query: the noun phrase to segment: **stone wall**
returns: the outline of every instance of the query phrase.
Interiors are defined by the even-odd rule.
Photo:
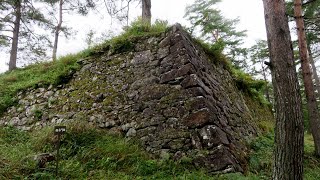
[[[238,90],[230,74],[219,63],[213,64],[209,58],[200,47],[196,45],[185,31],[179,25],[175,25],[169,31],[158,36],[146,37],[135,40],[134,50],[118,54],[106,52],[101,55],[81,60],[82,69],[74,74],[72,79],[69,83],[54,87],[30,89],[17,95],[19,102],[17,106],[9,108],[0,120],[0,125],[12,125],[24,130],[36,129],[51,124],[56,124],[76,120],[83,120],[114,132],[123,134],[129,138],[138,139],[147,151],[163,158],[170,156],[175,159],[186,157],[192,158],[194,163],[199,166],[208,168],[212,172],[221,171],[226,172],[246,170],[246,159],[249,151],[246,145],[249,139],[257,135],[257,126],[244,100],[243,94]]]

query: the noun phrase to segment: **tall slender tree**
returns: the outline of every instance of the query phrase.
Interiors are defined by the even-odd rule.
[[[249,50],[250,59],[252,63],[251,74],[255,76],[259,75],[260,77],[262,74],[263,79],[266,83],[267,84],[265,88],[265,95],[269,103],[270,102],[271,104],[270,89],[268,85],[269,84],[268,80],[270,77],[269,67],[264,63],[269,61],[269,53],[267,41],[263,40],[258,40],[255,45],[252,46]]]
[[[317,92],[317,97],[319,101],[320,99],[320,81],[316,67],[315,62],[315,58],[320,56],[320,53],[316,53],[317,51],[316,49],[320,47],[320,1],[306,1],[310,3],[304,3],[303,6],[304,15],[303,16],[305,24],[305,27],[307,39],[307,45],[309,56],[310,63],[312,68],[313,77],[315,81]]]
[[[60,33],[63,32],[67,36],[69,35],[68,31],[69,29],[68,28],[63,26],[63,24],[64,16],[63,18],[64,13],[73,11],[77,11],[78,13],[79,14],[84,15],[88,14],[89,9],[93,9],[95,6],[95,0],[41,0],[51,5],[51,7],[55,7],[56,4],[58,4],[57,17],[58,18],[55,17],[56,20],[56,24],[57,25],[53,26],[54,32],[54,40],[52,57],[53,61],[55,61],[57,57],[58,44],[59,38]],[[52,12],[50,13],[56,15],[54,14],[56,13]]]
[[[27,0],[7,0],[1,1],[0,12],[0,45],[5,46],[9,46],[11,43],[10,49],[10,53],[9,70],[14,70],[17,66],[18,51],[27,49],[37,55],[41,56],[45,55],[44,43],[48,43],[48,39],[43,35],[38,34],[33,31],[33,26],[47,27],[49,24],[49,22],[40,11],[40,10],[34,7],[33,1]]]
[[[315,82],[316,87],[315,85],[315,87],[317,91],[317,97],[319,101],[320,99],[320,81],[317,70],[315,63],[315,61],[313,55],[313,51],[311,50],[311,46],[309,42],[308,45],[307,45],[310,63],[312,68],[313,78]]]
[[[309,59],[312,69],[313,77],[315,81],[316,87],[318,93],[316,94],[319,101],[320,99],[320,81],[316,67],[314,59],[315,59],[320,56],[320,53],[316,53],[318,48],[320,47],[320,1],[314,0],[310,0],[303,3],[302,4],[303,16],[307,41],[307,45],[309,57]],[[291,21],[295,21],[294,14],[294,0],[290,0],[292,1],[287,2],[287,12],[289,15]]]
[[[274,90],[276,119],[274,152],[273,179],[278,180],[289,180],[293,179],[298,180],[303,178],[303,133],[304,133],[302,112],[301,103],[301,96],[299,92],[299,87],[297,75],[295,67],[292,45],[285,6],[285,0],[263,0],[265,19],[270,57],[270,65],[272,76],[272,81]]]
[[[21,14],[22,8],[22,2],[19,0],[17,1],[15,1],[12,3],[14,10],[15,19],[13,23],[13,31],[11,48],[10,55],[9,66],[9,70],[12,70],[16,68],[17,55],[18,49],[18,44],[20,28],[20,25],[22,13]]]
[[[294,12],[297,30],[298,38],[299,52],[300,56],[302,73],[305,91],[307,102],[307,106],[310,122],[311,131],[312,133],[315,144],[315,154],[320,157],[320,135],[319,131],[320,127],[320,117],[318,109],[317,104],[315,93],[315,91],[312,79],[312,73],[310,68],[310,64],[308,56],[308,51],[306,37],[305,28],[302,11],[302,1],[300,0],[295,0],[294,3]]]

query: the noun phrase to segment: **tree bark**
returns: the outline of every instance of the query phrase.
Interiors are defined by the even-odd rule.
[[[276,117],[275,138],[274,153],[273,176],[272,178],[276,180],[298,180],[303,179],[303,138],[304,134],[303,121],[301,102],[301,96],[299,92],[299,88],[298,79],[295,67],[294,60],[293,50],[285,7],[285,0],[263,0],[266,26],[271,65],[272,83],[274,88],[275,108]]]
[[[312,68],[313,76],[313,77],[315,81],[317,93],[317,97],[319,101],[320,99],[320,81],[317,71],[313,57],[312,51],[308,43],[307,45],[309,56],[310,63]]]
[[[142,0],[142,21],[149,25],[151,25],[151,0]]]
[[[307,101],[307,106],[310,122],[311,132],[313,136],[315,147],[315,155],[320,156],[320,134],[319,130],[320,126],[320,116],[318,110],[316,98],[315,94],[314,85],[312,79],[312,75],[309,62],[307,45],[304,22],[302,12],[302,1],[300,0],[295,0],[294,3],[294,12],[297,29],[298,38],[299,52],[300,56],[302,73],[305,90],[306,97]]]
[[[58,44],[59,34],[61,30],[62,22],[62,20],[63,16],[62,18],[63,4],[63,0],[60,0],[59,5],[59,16],[58,25],[56,27],[55,32],[55,36],[53,49],[53,53],[52,58],[54,62],[56,59],[57,50]]]
[[[13,32],[12,44],[10,53],[9,70],[9,71],[15,69],[16,69],[17,56],[18,48],[19,34],[20,30],[21,14],[21,1],[19,0],[15,2],[15,18]]]

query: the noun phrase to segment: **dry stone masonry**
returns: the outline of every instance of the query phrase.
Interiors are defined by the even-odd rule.
[[[163,158],[170,157],[178,160],[185,157],[191,158],[194,164],[200,167],[204,167],[213,172],[225,172],[242,171],[246,169],[247,157],[249,150],[246,143],[259,132],[256,123],[247,105],[242,92],[238,90],[229,72],[218,63],[213,64],[209,61],[215,61],[214,57],[209,58],[204,52],[179,25],[175,25],[165,33],[157,36],[145,37],[135,40],[133,51],[116,54],[105,52],[98,56],[80,60],[81,70],[75,73],[69,83],[60,85],[56,87],[51,86],[46,88],[30,89],[17,95],[18,105],[10,108],[0,119],[0,125],[12,125],[24,130],[36,129],[51,124],[57,124],[77,120],[83,120],[102,128],[108,129],[113,132],[120,133],[129,138],[138,139],[147,151]]]

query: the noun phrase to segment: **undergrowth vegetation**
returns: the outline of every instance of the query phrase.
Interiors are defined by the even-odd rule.
[[[246,175],[235,173],[220,175],[207,174],[203,170],[194,168],[189,160],[174,161],[166,159],[160,160],[153,158],[135,143],[125,140],[122,136],[111,135],[104,131],[96,129],[81,122],[74,122],[67,125],[67,133],[63,136],[61,146],[60,177],[64,179],[271,179],[273,137],[272,126],[268,122],[259,124],[265,129],[265,133],[250,144],[252,150],[249,161],[249,170]],[[45,62],[31,65],[27,67],[4,73],[0,75],[0,116],[9,106],[14,105],[16,93],[32,87],[38,87],[52,85],[57,85],[67,82],[80,67],[76,62],[80,59],[106,52],[113,54],[132,50],[135,41],[143,36],[152,36],[160,34],[167,30],[167,21],[158,21],[152,26],[143,25],[140,21],[136,21],[120,35],[101,44],[76,54],[65,56],[54,62]],[[0,127],[0,179],[55,179],[55,162],[48,162],[45,168],[39,169],[33,157],[42,153],[55,153],[55,146],[57,139],[53,133],[53,127],[47,127],[39,131],[23,132],[11,127]],[[200,42],[205,51],[214,58],[212,63],[220,63],[231,73],[239,89],[262,102],[266,103],[262,93],[265,83],[261,81],[254,80],[251,76],[233,68],[228,59],[216,48]],[[318,179],[320,175],[320,161],[311,154],[314,148],[312,139],[307,134],[305,144],[306,155],[305,160],[305,179]]]
[[[108,51],[110,55],[111,54],[115,54],[130,51],[134,49],[134,43],[138,40],[143,37],[155,36],[160,35],[160,34],[165,32],[168,28],[168,21],[156,20],[154,24],[150,25],[144,23],[141,19],[137,19],[137,20],[132,22],[130,26],[125,28],[123,33],[118,36],[114,37],[113,38],[93,47],[89,49],[88,50],[90,55],[101,53]]]
[[[240,173],[235,173],[219,175],[209,174],[203,170],[194,168],[190,161],[185,160],[175,161],[164,159],[160,160],[154,158],[144,151],[133,141],[129,141],[118,135],[109,134],[105,131],[97,129],[81,121],[77,121],[66,124],[67,130],[66,134],[62,136],[60,150],[59,177],[62,179],[227,179],[270,179],[272,171],[273,132],[267,132],[250,143],[252,150],[249,160],[249,171],[244,175]],[[35,156],[42,153],[51,153],[55,154],[55,146],[57,142],[57,138],[53,132],[53,127],[47,127],[38,131],[28,132],[24,132],[11,127],[2,127],[0,130],[0,179],[55,179],[55,161],[46,163],[45,168],[38,168],[37,163],[34,159]],[[304,177],[311,180],[320,178],[320,160],[316,158],[312,155],[314,147],[311,135],[306,135],[305,140],[305,172]]]
[[[168,21],[157,20],[152,26],[143,23],[142,19],[138,19],[126,28],[122,34],[95,46],[84,50],[75,54],[70,54],[62,57],[56,61],[52,62],[45,62],[33,64],[23,68],[4,73],[0,75],[0,115],[10,106],[14,105],[16,102],[15,96],[18,91],[22,91],[34,87],[48,86],[49,84],[56,85],[66,83],[72,76],[75,71],[79,69],[80,65],[76,63],[78,59],[86,58],[90,56],[94,56],[104,52],[108,52],[108,54],[115,54],[133,50],[135,42],[143,37],[156,36],[167,31],[168,27]],[[266,85],[264,81],[255,80],[250,76],[240,70],[233,68],[230,62],[221,52],[221,48],[216,45],[210,45],[200,40],[194,39],[198,44],[203,47],[206,53],[213,58],[213,63],[220,63],[231,73],[239,89],[246,93],[250,96],[257,99],[263,104],[268,104],[264,97],[262,92]]]
[[[82,51],[80,53],[73,55],[72,54],[61,57],[59,61],[53,62],[44,62],[30,65],[24,68],[18,69],[4,73],[0,75],[0,115],[5,111],[7,107],[14,105],[16,99],[14,98],[17,92],[25,90],[29,88],[34,88],[43,86],[54,85],[65,83],[71,78],[73,74],[79,67],[76,61],[80,58],[84,56]]]
[[[10,106],[14,105],[16,102],[15,96],[18,91],[22,91],[32,87],[36,87],[47,86],[51,84],[54,85],[65,83],[70,79],[75,71],[79,69],[80,66],[76,62],[81,59],[96,55],[102,52],[108,52],[112,54],[124,52],[132,50],[134,41],[143,36],[148,36],[160,34],[166,31],[168,23],[165,21],[157,20],[152,26],[143,24],[141,20],[137,20],[132,23],[130,27],[126,28],[124,32],[118,36],[106,41],[103,43],[87,49],[75,54],[71,54],[61,57],[57,61],[49,62],[43,62],[30,65],[26,67],[0,74],[0,115]]]
[[[210,58],[210,61],[214,64],[219,64],[230,73],[234,80],[239,90],[243,92],[256,100],[258,100],[262,105],[271,106],[270,102],[268,102],[264,96],[264,91],[267,86],[267,82],[266,82],[262,80],[257,80],[255,79],[250,75],[241,70],[234,67],[229,59],[222,52],[223,48],[223,44],[220,44],[219,42],[212,44],[206,43],[205,41],[198,39],[193,39],[196,43],[202,47],[202,48]]]
[[[62,138],[60,151],[61,157],[59,174],[62,179],[176,179],[195,178],[210,179],[210,176],[199,170],[192,169],[188,163],[183,161],[175,162],[168,160],[158,160],[154,159],[141,149],[136,143],[130,142],[119,136],[109,134],[104,131],[95,129],[94,127],[89,126],[85,123],[75,122],[67,125],[67,132]],[[51,179],[55,178],[55,162],[48,162],[45,168],[38,169],[36,163],[33,159],[35,155],[46,152],[49,153],[55,153],[55,146],[57,139],[53,132],[53,127],[48,127],[39,131],[29,132],[22,132],[10,127],[0,128],[0,155],[1,159],[0,164],[0,179]]]

